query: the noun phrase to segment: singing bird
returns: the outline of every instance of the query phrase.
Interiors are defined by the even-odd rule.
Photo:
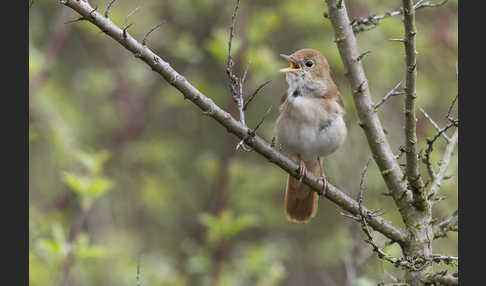
[[[344,143],[347,133],[347,129],[343,117],[344,113],[343,102],[340,94],[331,77],[328,63],[325,57],[318,51],[311,49],[301,49],[290,55],[280,55],[290,63],[290,67],[281,69],[280,72],[285,73],[288,88],[282,99],[278,118],[276,122],[275,131],[276,140],[285,152],[299,160],[300,180],[288,175],[284,202],[286,215],[290,222],[307,223],[317,212],[319,195],[301,181],[308,170],[320,178],[323,182],[323,188],[322,193],[326,191],[328,185],[326,177],[322,168],[321,158],[334,152]]]

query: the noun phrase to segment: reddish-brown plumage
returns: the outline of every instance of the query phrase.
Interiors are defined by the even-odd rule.
[[[305,174],[306,170],[321,178],[324,183],[324,192],[327,186],[327,180],[320,166],[321,157],[332,153],[343,144],[347,132],[343,117],[344,113],[343,104],[340,94],[331,77],[328,63],[324,56],[314,49],[302,49],[289,56],[280,55],[290,61],[290,67],[279,70],[285,73],[289,88],[282,97],[279,117],[276,126],[276,136],[285,151],[301,161],[301,175]],[[318,206],[318,194],[312,190],[299,179],[289,175],[287,182],[284,205],[288,220],[293,222],[306,223],[316,214]]]
[[[288,220],[292,222],[305,223],[309,222],[311,218],[315,216],[318,208],[318,194],[312,190],[298,179],[289,175],[287,182],[284,202],[285,212]],[[319,175],[319,166],[314,162],[306,162],[307,169],[317,176]]]

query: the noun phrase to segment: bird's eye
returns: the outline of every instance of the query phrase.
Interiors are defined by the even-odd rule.
[[[305,65],[308,67],[312,67],[314,63],[312,62],[314,61],[309,60],[305,62]]]

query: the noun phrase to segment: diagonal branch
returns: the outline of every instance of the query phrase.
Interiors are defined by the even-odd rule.
[[[346,8],[343,2],[340,9],[337,6],[337,0],[326,0],[329,11],[329,17],[334,29],[337,46],[342,60],[347,71],[347,75],[352,88],[355,106],[369,146],[375,160],[381,172],[382,176],[398,207],[401,212],[406,212],[408,205],[407,187],[403,179],[403,174],[397,161],[385,136],[383,127],[375,110],[370,94],[365,73],[361,61],[356,60],[359,56],[356,39],[349,21]]]
[[[63,4],[71,8],[80,14],[106,34],[118,42],[157,72],[169,83],[181,92],[185,99],[188,99],[202,110],[204,114],[213,118],[230,132],[241,139],[245,139],[245,143],[274,164],[278,166],[294,177],[299,177],[299,168],[298,164],[283,154],[271,147],[265,140],[258,136],[248,136],[252,130],[237,120],[236,120],[227,112],[222,109],[202,93],[181,75],[176,71],[166,62],[147,47],[143,45],[128,34],[123,38],[123,31],[110,20],[97,12],[93,12],[92,17],[86,17],[93,10],[88,1],[64,0]],[[368,223],[372,228],[381,233],[393,241],[400,243],[405,242],[406,236],[403,230],[378,216],[375,216],[368,219]],[[345,210],[355,215],[360,214],[358,203],[342,191],[330,184],[325,197]],[[309,186],[316,192],[320,192],[323,186],[322,181],[309,172],[303,179],[303,182]],[[370,212],[370,211],[363,207],[363,212]],[[393,156],[390,150],[390,156]]]
[[[445,237],[447,236],[447,232],[452,231],[458,232],[458,211],[456,210],[451,217],[438,224],[433,228],[434,232],[434,239]]]
[[[434,285],[454,286],[459,285],[459,279],[453,275],[448,275],[447,276],[445,272],[440,272],[427,276],[424,282]]]
[[[400,87],[402,83],[402,81],[401,81],[391,90],[377,103],[374,106],[375,111],[387,100],[388,100],[389,97],[404,94],[404,92],[402,91],[397,91],[398,87]]]
[[[446,148],[445,152],[440,162],[440,165],[439,170],[435,178],[432,183],[431,188],[430,186],[428,197],[432,197],[435,196],[445,175],[445,173],[449,165],[451,157],[455,148],[458,138],[458,130],[456,129],[449,143]]]

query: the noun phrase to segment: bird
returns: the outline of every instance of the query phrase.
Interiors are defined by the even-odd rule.
[[[288,88],[282,97],[274,132],[276,141],[284,152],[299,162],[299,178],[288,175],[285,192],[284,206],[288,222],[307,223],[315,216],[317,211],[319,194],[303,183],[302,179],[308,171],[319,177],[323,184],[323,188],[320,194],[324,194],[329,184],[322,168],[321,158],[331,154],[344,144],[347,134],[347,128],[344,119],[344,105],[340,93],[331,77],[329,64],[326,59],[319,51],[305,48],[297,51],[289,55],[279,54],[290,63],[289,67],[280,70],[285,76]]]

